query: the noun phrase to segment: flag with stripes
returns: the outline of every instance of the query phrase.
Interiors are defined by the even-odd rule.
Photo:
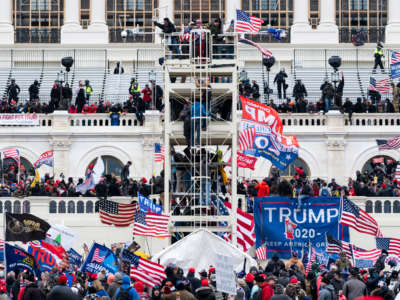
[[[400,63],[400,52],[398,51],[391,51],[391,60],[390,64],[393,64]]]
[[[135,215],[133,230],[133,235],[146,236],[154,237],[159,238],[165,238],[170,236],[168,230],[169,216],[154,213],[150,212],[145,212],[138,210]]]
[[[107,200],[101,200],[99,203],[99,213],[100,219],[103,224],[112,225],[119,227],[126,227],[134,222],[135,213],[138,207],[137,203],[124,204],[113,201]]]
[[[400,136],[393,137],[395,138],[385,140],[381,139],[377,139],[376,141],[379,148],[379,150],[386,150],[399,149],[400,147]]]
[[[257,260],[267,260],[267,249],[265,245],[261,246],[255,250],[255,253]]]
[[[262,47],[258,44],[250,40],[246,39],[239,39],[239,41],[240,43],[252,46],[258,49],[261,53],[261,54],[267,58],[271,57],[272,56],[272,52],[269,50]]]
[[[368,268],[373,267],[375,263],[379,257],[381,253],[381,250],[377,249],[369,250],[365,250],[357,247],[353,245],[352,247],[354,258],[355,267],[360,268]]]
[[[239,32],[258,32],[261,28],[263,21],[262,19],[251,15],[245,12],[240,10],[236,10],[237,15],[236,24],[236,31]]]
[[[190,34],[191,29],[187,28],[184,28],[181,33],[179,37],[180,42],[190,42],[191,40],[191,32]]]
[[[160,146],[162,145],[158,143],[155,143],[154,148],[154,161],[156,162],[160,162],[164,161],[164,146]]]
[[[239,147],[241,151],[246,150],[250,150],[254,148],[254,145],[256,130],[255,128],[250,128],[240,131],[239,137],[238,139]]]
[[[254,217],[250,214],[243,211],[239,208],[237,208],[237,222],[236,226],[237,236],[237,247],[244,252],[245,252],[254,245],[256,240],[255,236],[254,225]],[[232,208],[231,203],[225,201],[225,205],[230,211]],[[232,240],[229,233],[226,238],[227,242]]]
[[[378,224],[375,219],[366,212],[358,207],[356,204],[344,197],[342,200],[342,210],[341,217],[339,223],[350,227],[354,229],[359,232],[372,235],[377,237],[381,237],[383,236],[381,232]]]
[[[17,162],[18,166],[20,162],[20,155],[19,150],[14,147],[11,147],[4,150],[3,151],[3,157],[6,158],[10,158]]]
[[[135,280],[140,281],[147,286],[152,287],[156,285],[161,286],[162,281],[167,277],[164,271],[164,267],[161,265],[133,254],[130,261],[131,265],[130,270],[130,277]]]
[[[352,251],[350,243],[343,241],[338,240],[331,236],[330,234],[326,233],[326,239],[327,243],[326,252],[330,254],[340,254],[341,252],[345,252],[348,259],[352,259]]]
[[[370,78],[369,90],[381,93],[389,93],[391,88],[391,82],[389,78],[388,78],[378,81],[375,78],[371,77]]]
[[[306,275],[310,272],[312,268],[312,265],[315,261],[316,263],[316,251],[314,247],[309,246],[309,248],[307,258],[305,270]]]
[[[376,239],[376,243],[377,249],[386,250],[388,251],[389,255],[391,255],[400,256],[400,239],[393,238],[389,238],[377,237]]]
[[[98,248],[96,248],[93,255],[92,262],[103,263],[105,259],[106,255],[106,254],[101,253],[100,249]]]
[[[4,240],[0,238],[0,262],[3,262],[4,260],[4,246],[5,242]]]

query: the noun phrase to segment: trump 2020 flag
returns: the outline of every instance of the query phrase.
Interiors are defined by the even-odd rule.
[[[33,165],[34,168],[38,168],[42,165],[44,164],[49,166],[52,167],[53,165],[53,150],[50,150],[43,153],[42,153],[38,159]]]
[[[96,274],[100,272],[104,269],[108,272],[115,274],[118,270],[118,260],[112,251],[112,250],[100,244],[94,243],[85,261],[82,265],[81,270],[83,272],[95,273]]]
[[[8,244],[5,244],[5,259],[6,273],[11,271],[16,270],[26,269],[32,272],[36,277],[40,277],[40,268],[35,258],[31,255],[22,249],[18,247],[12,246]]]
[[[279,169],[284,170],[298,157],[299,145],[295,136],[283,136],[283,125],[277,112],[269,106],[256,102],[241,96],[242,108],[241,130],[244,131],[250,128],[255,128],[254,150],[255,150],[254,156],[261,156],[271,161]],[[250,154],[249,152],[245,152],[246,154]]]
[[[40,241],[38,242],[34,241],[36,242],[29,242],[28,245],[28,253],[34,257],[39,266],[41,272],[46,271],[50,271],[53,267],[57,267],[57,266],[61,261],[61,260],[47,249],[43,247],[42,246]]]
[[[69,261],[70,264],[78,267],[79,268],[81,266],[82,262],[82,256],[78,253],[72,248],[71,248],[67,251],[68,255]]]
[[[31,214],[26,213],[22,214],[14,214],[6,212],[5,219],[5,228],[6,226],[5,235],[5,241],[17,241],[26,242],[36,240],[42,240],[46,238],[46,234],[51,226],[45,221]]]

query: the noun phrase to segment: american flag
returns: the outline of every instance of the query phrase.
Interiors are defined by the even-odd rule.
[[[164,146],[162,146],[158,143],[155,143],[154,148],[154,161],[156,162],[160,162],[164,161]]]
[[[0,261],[4,261],[4,246],[5,242],[4,240],[0,238]]]
[[[400,52],[396,51],[391,51],[391,64],[393,64],[400,63]]]
[[[399,136],[394,137],[394,138],[386,140],[379,140],[381,139],[376,140],[379,148],[379,150],[384,150],[399,149],[400,147],[400,136]]]
[[[134,222],[135,213],[138,207],[137,203],[125,204],[118,203],[113,201],[105,200],[101,200],[99,204],[99,211],[100,219],[103,224],[112,225],[119,227],[126,227]]]
[[[240,132],[238,140],[240,150],[250,150],[254,148],[254,142],[255,138],[256,130],[255,128],[249,128]]]
[[[239,39],[239,42],[244,44],[252,46],[258,49],[262,54],[264,56],[267,58],[270,58],[272,56],[272,52],[269,50],[262,47],[258,44],[250,40],[246,39]]]
[[[342,212],[340,221],[340,224],[346,225],[354,229],[359,232],[369,234],[377,237],[381,237],[383,236],[379,228],[379,226],[375,219],[371,217],[368,213],[361,209],[355,204],[351,201],[346,198],[343,198],[342,203]]]
[[[17,162],[19,165],[20,159],[20,155],[19,150],[14,147],[11,147],[4,150],[3,151],[4,158],[11,158]]]
[[[388,78],[378,81],[376,81],[376,79],[372,77],[370,77],[370,81],[369,90],[381,93],[388,93],[390,92],[391,84],[390,79]]]
[[[105,259],[105,255],[101,256],[100,249],[98,248],[96,248],[94,252],[93,259],[92,257],[92,262],[103,263]]]
[[[255,250],[256,258],[259,260],[267,260],[267,249],[265,245],[261,246]]]
[[[389,238],[377,237],[376,240],[377,249],[387,250],[390,256],[391,255],[400,256],[400,239],[393,238]]]
[[[353,252],[355,264],[356,267],[361,268],[368,268],[373,266],[379,257],[381,253],[381,250],[377,249],[369,250],[365,250],[357,247],[353,245]]]
[[[255,244],[254,218],[252,215],[243,211],[239,208],[237,208],[237,225],[236,229],[237,233],[237,247],[244,252],[245,252]],[[225,202],[226,207],[231,210],[232,208],[231,203]],[[230,233],[224,238],[228,241],[232,241]]]
[[[146,286],[153,287],[156,285],[161,286],[162,281],[166,278],[163,266],[135,255],[132,256],[134,257],[131,262],[130,273],[130,277],[135,280],[143,282]]]
[[[309,247],[308,254],[304,257],[306,257],[305,265],[306,265],[305,271],[306,275],[310,272],[312,268],[312,264],[316,261],[316,252],[314,247]]]
[[[237,14],[236,27],[236,31],[239,32],[258,32],[263,24],[263,20],[260,18],[252,16],[245,12],[240,10],[236,10]]]
[[[341,252],[345,252],[348,259],[352,259],[352,251],[350,243],[343,241],[338,240],[334,238],[329,234],[327,232],[326,237],[327,243],[326,252],[332,254],[340,254]]]
[[[154,237],[159,238],[165,238],[170,236],[168,230],[169,216],[148,212],[147,213],[140,210],[138,210],[135,215],[133,230],[133,235],[146,236]]]
[[[185,28],[184,30],[183,28],[181,35],[179,37],[180,42],[190,42],[191,38],[191,34],[190,32],[191,30],[187,28]]]

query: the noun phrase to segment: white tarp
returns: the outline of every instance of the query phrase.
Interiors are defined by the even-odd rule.
[[[153,257],[152,261],[156,262],[160,261],[163,266],[167,266],[170,263],[174,263],[178,266],[183,269],[185,273],[192,267],[196,269],[197,272],[203,269],[209,270],[210,265],[215,265],[214,260],[217,254],[222,254],[231,257],[233,266],[236,272],[243,270],[244,262],[246,259],[246,271],[248,272],[251,266],[257,267],[257,262],[249,255],[243,252],[225,241],[221,238],[205,229],[199,229],[165,249]]]

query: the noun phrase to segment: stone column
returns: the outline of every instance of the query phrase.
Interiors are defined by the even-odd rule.
[[[241,1],[239,0],[225,0],[225,8],[226,6],[225,15],[225,27],[228,28],[232,20],[235,20],[236,22],[236,12],[237,10],[241,10]]]
[[[324,43],[331,44],[339,44],[339,32],[338,27],[336,24],[336,4],[335,0],[322,0],[320,6],[320,22],[317,31],[320,33],[319,38],[323,38]]]
[[[388,44],[394,45],[394,44],[398,45],[400,42],[400,1],[396,0],[388,0],[388,24],[386,27],[386,34],[385,32],[386,39],[385,43]]]
[[[53,146],[54,154],[54,177],[57,179],[61,178],[60,177],[61,172],[62,173],[68,178],[69,174],[69,166],[70,162],[69,157],[71,141],[70,141],[68,136],[58,136],[56,137],[54,136],[51,141],[51,145]]]
[[[80,41],[79,34],[83,33],[82,32],[82,28],[80,24],[80,7],[79,0],[69,0],[64,2],[64,24],[61,29],[61,44],[73,44]]]
[[[345,125],[344,121],[345,119],[342,114],[338,111],[331,111],[326,114],[327,129],[326,133],[327,141],[327,156],[328,180],[330,181],[331,178],[335,178],[339,183],[345,183],[346,169],[344,157],[345,143]]]
[[[293,1],[294,7],[293,24],[291,28],[291,44],[306,44],[312,31],[312,29],[309,23],[309,16],[308,18],[309,10],[309,0],[297,0]]]
[[[167,17],[168,18],[174,23],[173,5],[173,1],[171,0],[159,0],[158,13],[158,21],[159,23],[163,23],[163,19]],[[155,35],[155,44],[161,44],[162,39],[162,35],[159,34],[163,33],[161,29],[155,26],[155,31],[154,29]]]
[[[92,1],[91,6],[91,22],[88,28],[88,32],[90,32],[92,43],[103,44],[108,44],[109,40],[109,36],[108,27],[106,23],[106,0],[95,0],[97,1]]]
[[[2,6],[0,10],[0,44],[3,45],[7,45],[14,44],[14,28],[12,24],[12,1],[10,0],[4,0],[6,1],[2,1]]]

